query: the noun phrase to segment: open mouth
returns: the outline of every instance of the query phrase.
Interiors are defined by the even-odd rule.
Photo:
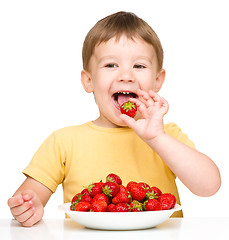
[[[112,97],[114,101],[115,105],[117,109],[120,109],[121,105],[126,102],[131,98],[136,98],[138,97],[137,94],[133,93],[135,92],[124,91],[121,91],[114,93]]]

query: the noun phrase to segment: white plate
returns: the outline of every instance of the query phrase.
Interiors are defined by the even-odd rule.
[[[174,208],[169,210],[154,211],[132,212],[87,212],[71,211],[70,208],[71,203],[66,203],[59,206],[58,208],[66,213],[76,222],[86,227],[95,229],[108,230],[127,230],[142,229],[154,227],[160,224],[165,221],[176,211],[181,210],[181,205],[176,204]]]

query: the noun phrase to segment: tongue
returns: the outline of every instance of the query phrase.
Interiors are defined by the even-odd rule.
[[[123,103],[128,102],[129,98],[133,97],[132,96],[131,94],[119,94],[118,96],[118,100],[117,98],[119,106],[121,106]]]

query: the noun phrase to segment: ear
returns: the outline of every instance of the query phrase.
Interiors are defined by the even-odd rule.
[[[153,91],[158,92],[159,92],[159,91],[161,88],[164,82],[165,78],[165,73],[166,73],[164,69],[161,69],[158,73],[156,77],[156,79],[155,90]]]
[[[94,91],[92,81],[91,76],[89,72],[85,70],[82,70],[81,73],[81,82],[85,90],[85,91],[89,93]]]

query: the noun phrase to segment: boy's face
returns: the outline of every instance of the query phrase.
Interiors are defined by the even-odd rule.
[[[127,101],[129,97],[138,97],[136,94],[138,88],[145,91],[153,90],[158,93],[163,83],[165,75],[165,71],[163,70],[157,71],[157,61],[156,54],[152,45],[149,44],[139,38],[135,38],[134,41],[123,36],[117,42],[115,38],[110,39],[110,40],[95,47],[94,52],[89,63],[89,71],[82,70],[81,76],[82,84],[87,92],[94,92],[95,99],[98,105],[100,113],[100,117],[93,122],[96,124],[105,127],[114,127],[125,126],[120,117],[120,106],[123,102]],[[138,119],[141,118],[139,112],[134,119]]]

